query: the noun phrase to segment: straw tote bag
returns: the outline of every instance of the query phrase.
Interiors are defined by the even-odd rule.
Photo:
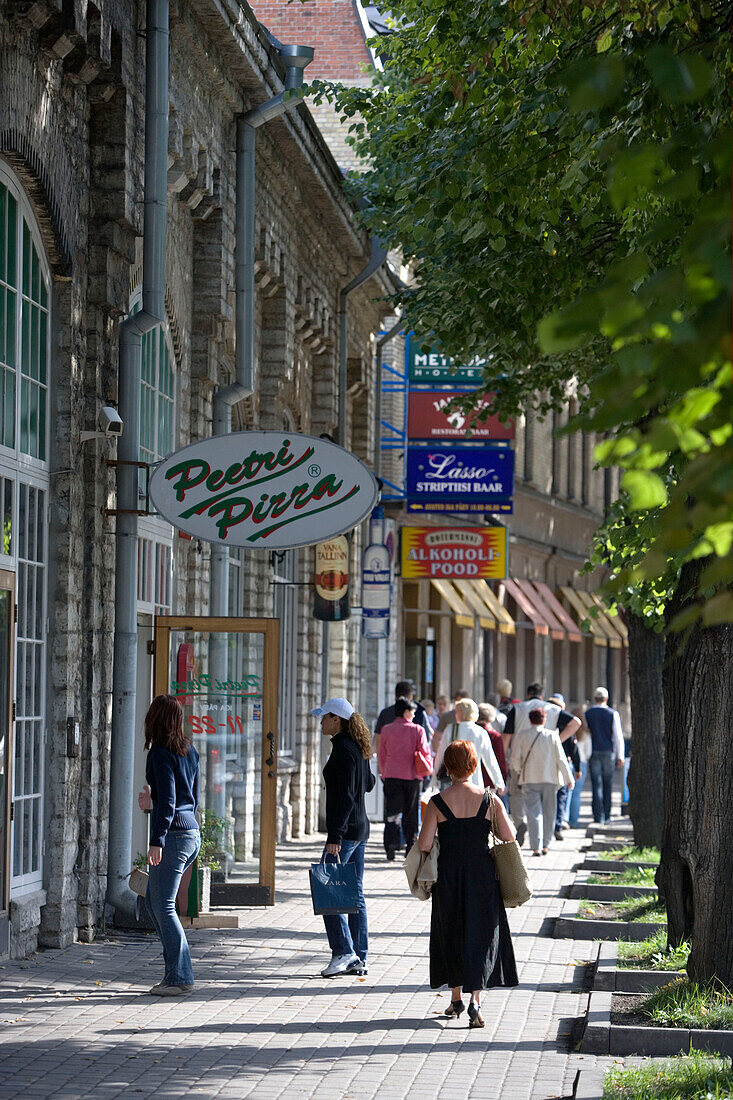
[[[506,908],[522,906],[532,895],[527,872],[517,840],[506,842],[498,839],[495,812],[495,796],[491,794],[491,821],[493,837],[493,846],[492,850],[503,901]]]

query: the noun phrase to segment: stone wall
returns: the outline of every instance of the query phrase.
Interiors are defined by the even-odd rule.
[[[114,603],[114,497],[114,477],[104,460],[114,458],[115,444],[102,439],[79,444],[79,432],[94,427],[100,405],[116,403],[119,324],[140,281],[144,150],[144,3],[40,0],[39,4],[7,3],[0,18],[0,63],[5,81],[0,109],[0,153],[17,172],[34,206],[54,275],[53,426],[51,469],[47,778],[44,891],[13,899],[13,951],[24,954],[37,943],[62,947],[76,936],[89,941],[103,915],[106,873]],[[222,8],[209,0],[171,2],[170,109],[166,316],[177,372],[176,447],[211,434],[212,393],[233,378],[235,144],[237,115],[280,90],[282,74],[247,6]],[[369,242],[354,226],[354,211],[343,197],[340,172],[305,105],[291,117],[271,123],[258,131],[256,218],[256,395],[234,409],[234,425],[334,433],[337,428],[336,316],[339,292],[369,260]],[[298,738],[292,764],[280,782],[280,836],[301,835],[317,826],[320,797],[321,733],[309,712],[321,699],[321,624],[314,622],[307,586],[298,606]],[[389,288],[380,275],[350,299],[349,403],[355,449],[366,458],[373,450],[369,424],[360,411],[373,389],[373,342],[383,312],[377,301]],[[209,547],[174,538],[174,613],[207,614],[209,603]],[[264,551],[248,554],[243,614],[272,615],[271,562]],[[347,660],[346,644],[332,639],[332,667],[346,669],[349,692],[359,691],[362,659]],[[66,717],[81,722],[81,753],[67,758]],[[301,552],[299,581],[312,579],[312,551]],[[358,619],[347,630],[349,651],[358,641]],[[354,539],[354,566],[360,560],[361,540]]]

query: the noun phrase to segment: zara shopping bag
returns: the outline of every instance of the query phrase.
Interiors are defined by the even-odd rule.
[[[358,912],[358,891],[356,867],[353,863],[329,862],[311,863],[309,874],[314,915],[350,914]]]

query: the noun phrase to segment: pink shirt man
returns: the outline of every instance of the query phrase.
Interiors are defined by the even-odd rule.
[[[414,760],[415,751],[420,749],[429,755],[429,747],[424,727],[408,720],[404,717],[398,717],[392,722],[382,727],[379,740],[378,757],[379,772],[382,779],[393,778],[408,780],[416,779]]]

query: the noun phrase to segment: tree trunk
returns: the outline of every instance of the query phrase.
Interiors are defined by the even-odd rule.
[[[733,623],[707,627],[697,625],[685,634],[669,636],[664,670],[665,744],[664,796],[665,816],[658,881],[667,902],[669,945],[689,940],[692,946],[687,970],[692,981],[716,980],[733,987],[733,874],[730,867],[733,848],[733,739],[730,733],[733,698]],[[694,562],[684,566],[675,597],[667,611],[670,618],[685,605],[685,599],[694,588],[701,563]]]
[[[632,726],[632,746],[629,780],[630,799],[629,812],[634,832],[634,843],[640,847],[659,847],[662,839],[663,818],[664,710],[662,675],[665,650],[665,635],[649,628],[644,618],[624,609],[623,616],[629,635],[629,673]]]

